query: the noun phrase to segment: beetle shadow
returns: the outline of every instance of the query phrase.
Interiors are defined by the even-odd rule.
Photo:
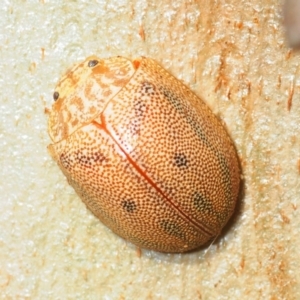
[[[143,257],[144,253],[149,259],[157,260],[177,264],[199,264],[199,262],[205,260],[207,255],[211,256],[214,254],[209,254],[209,248],[214,245],[218,247],[223,239],[239,220],[241,216],[244,209],[245,185],[245,180],[241,178],[239,192],[235,208],[233,213],[229,220],[223,228],[219,235],[211,239],[204,244],[197,248],[183,253],[166,253],[158,252],[151,250],[141,249],[142,255]],[[190,258],[191,254],[194,258]],[[199,259],[194,259],[196,256]]]

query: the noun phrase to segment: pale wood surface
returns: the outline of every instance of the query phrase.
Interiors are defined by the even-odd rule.
[[[4,1],[0,11],[0,71],[0,109],[0,180],[0,299],[290,299],[300,299],[300,221],[299,214],[300,164],[300,66],[300,53],[289,49],[285,42],[281,1],[240,1],[179,1],[116,1],[109,1],[18,1]],[[224,234],[209,247],[185,255],[167,255],[144,250],[140,252],[133,246],[114,235],[87,211],[47,152],[46,147],[50,142],[47,132],[47,117],[44,110],[51,105],[54,85],[67,68],[91,54],[103,57],[121,55],[132,58],[142,55],[154,58],[173,74],[181,79],[206,101],[213,110],[225,123],[235,143],[243,169],[244,183],[239,206],[234,219]]]

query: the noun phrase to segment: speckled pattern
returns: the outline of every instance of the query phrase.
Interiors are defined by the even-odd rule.
[[[237,157],[230,139],[221,124],[204,103],[184,85],[149,58],[140,58],[132,62],[121,57],[102,60],[90,56],[86,61],[76,66],[62,78],[55,91],[55,101],[49,120],[49,132],[55,144],[49,146],[50,152],[68,178],[69,182],[94,214],[117,234],[141,247],[164,252],[184,252],[198,247],[219,233],[230,217],[234,209],[239,189],[239,170]]]

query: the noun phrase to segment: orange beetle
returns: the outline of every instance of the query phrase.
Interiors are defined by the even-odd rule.
[[[71,69],[59,82],[54,93],[55,102],[50,113],[48,130],[53,143],[48,148],[70,183],[91,211],[107,226],[117,234],[140,247],[163,252],[184,252],[198,247],[219,234],[233,212],[239,192],[240,174],[238,161],[234,146],[222,125],[206,105],[180,81],[175,78],[151,59],[143,57],[132,61],[122,57],[102,59],[93,56]]]

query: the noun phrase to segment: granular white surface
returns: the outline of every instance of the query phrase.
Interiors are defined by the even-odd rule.
[[[282,4],[274,0],[184,1],[180,0],[140,1],[8,1],[1,2],[0,20],[0,200],[0,299],[231,299],[300,299],[300,220],[299,216],[300,164],[300,66],[300,53],[292,51],[286,45],[282,20]],[[50,107],[55,84],[68,67],[92,54],[104,57],[120,55],[132,58],[142,55],[154,58],[177,77],[181,79],[203,98],[225,123],[236,145],[244,174],[244,184],[240,201],[235,217],[224,233],[209,247],[187,254],[162,254],[142,249],[141,256],[135,247],[113,234],[90,213],[68,184],[64,176],[48,154],[46,148],[50,141],[47,132],[47,118],[45,108]]]

